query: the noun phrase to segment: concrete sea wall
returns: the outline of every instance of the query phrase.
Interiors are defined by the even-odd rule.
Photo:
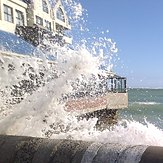
[[[0,163],[163,163],[163,147],[147,146],[140,145],[134,146],[115,144],[91,142],[88,142],[76,140],[69,140],[47,139],[31,137],[16,136],[4,135],[0,135]]]

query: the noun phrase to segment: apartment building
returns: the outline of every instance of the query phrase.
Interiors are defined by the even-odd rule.
[[[57,38],[60,37],[64,43],[72,44],[72,38],[68,36],[64,35],[66,30],[71,30],[71,26],[69,23],[69,21],[63,6],[61,2],[61,0],[56,0],[55,4],[52,8],[48,0],[0,0],[0,30],[20,35],[22,37],[28,41],[31,41],[31,43],[37,46],[39,43],[40,33],[49,33],[53,38]]]

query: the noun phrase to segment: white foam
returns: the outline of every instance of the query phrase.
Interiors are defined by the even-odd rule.
[[[147,105],[157,105],[162,104],[157,102],[151,101],[147,101],[149,102],[133,102],[132,104]]]

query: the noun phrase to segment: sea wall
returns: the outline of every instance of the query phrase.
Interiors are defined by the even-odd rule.
[[[0,135],[0,163],[116,163],[163,163],[163,147],[147,146],[138,145],[136,146],[129,146],[117,144],[113,144],[105,143],[105,144],[94,142],[88,142],[76,140],[69,140],[47,139],[31,137],[14,136],[4,135]]]

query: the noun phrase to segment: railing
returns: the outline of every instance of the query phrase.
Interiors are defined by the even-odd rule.
[[[107,90],[112,92],[125,93],[127,89],[126,78],[124,77],[110,77],[112,78],[108,78],[107,81]]]

